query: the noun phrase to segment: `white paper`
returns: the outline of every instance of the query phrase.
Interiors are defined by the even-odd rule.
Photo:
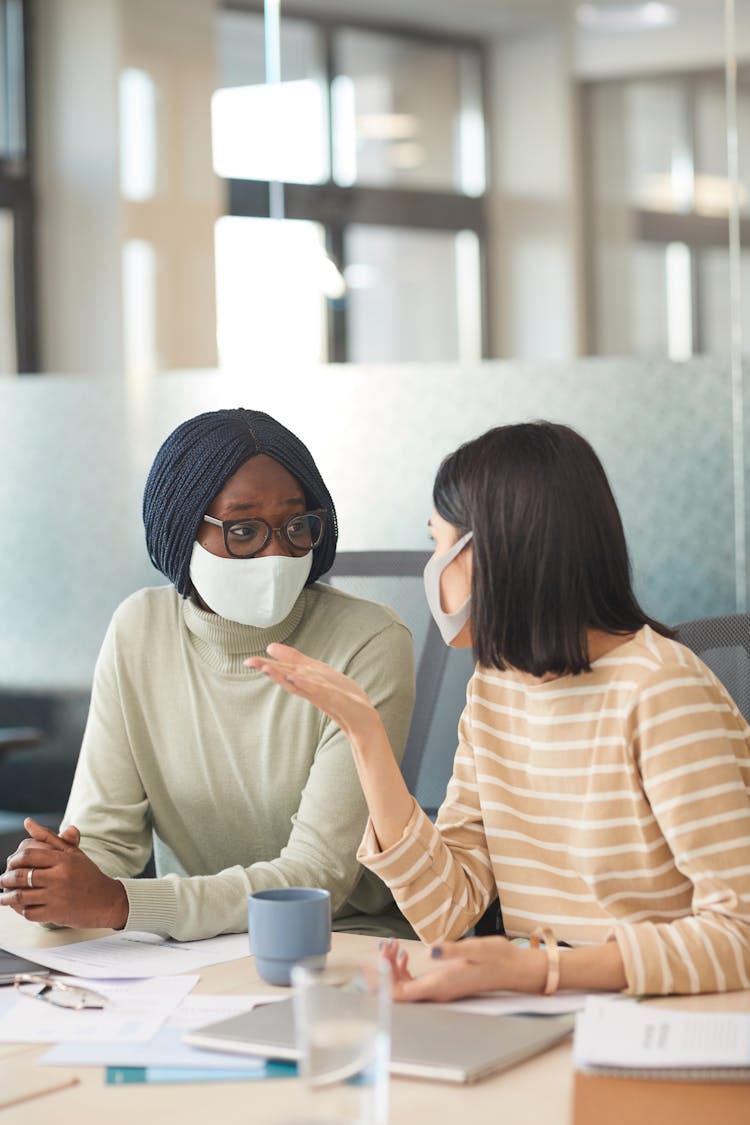
[[[445,1006],[451,1009],[491,1016],[513,1014],[558,1015],[582,1011],[591,994],[583,992],[559,992],[548,996],[507,991],[498,991],[467,999],[452,1002]]]
[[[145,933],[121,932],[103,938],[48,948],[25,948],[9,945],[4,946],[11,952],[32,957],[37,963],[61,972],[99,979],[115,979],[140,978],[189,972],[213,964],[238,959],[249,954],[248,934],[226,935],[201,941],[179,942]]]
[[[98,1043],[103,1041],[146,1042],[153,1038],[177,1006],[198,981],[200,977],[187,975],[133,982],[96,980],[66,977],[64,982],[90,988],[105,996],[109,1002],[107,1008],[74,1010],[61,1008],[48,1002],[14,992],[15,1003],[5,1002],[0,1009],[0,1042],[35,1042]]]
[[[574,1055],[578,1067],[667,1068],[726,1067],[750,1067],[750,1013],[709,1013],[661,1008],[624,999],[616,1000],[598,997],[589,999],[585,1009],[576,1019]]]
[[[80,1065],[138,1067],[167,1067],[246,1070],[255,1067],[262,1068],[267,1060],[239,1054],[202,1050],[183,1043],[182,1038],[185,1031],[248,1011],[258,1004],[267,1002],[270,997],[192,995],[185,998],[169,1017],[162,1029],[147,1044],[108,1042],[77,1044],[61,1044],[54,1047],[39,1060],[42,1064],[67,1066]],[[280,996],[272,999],[284,999]]]

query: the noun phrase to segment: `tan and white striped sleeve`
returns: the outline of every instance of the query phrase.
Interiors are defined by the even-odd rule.
[[[692,993],[750,988],[750,730],[723,688],[699,661],[661,669],[640,689],[631,715],[633,746],[644,789],[677,868],[693,885],[692,914],[667,923],[631,922],[618,925],[614,932],[624,960],[629,994]]]
[[[358,854],[358,860],[387,883],[399,907],[423,941],[455,940],[467,932],[498,892],[488,851],[479,801],[471,740],[468,736],[471,706],[468,702],[459,722],[459,745],[454,761],[453,774],[435,825],[415,802],[412,814],[399,841],[381,852],[371,821],[367,826]]]

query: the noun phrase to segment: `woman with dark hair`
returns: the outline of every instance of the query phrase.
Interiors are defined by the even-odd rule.
[[[447,644],[475,649],[478,664],[468,687],[452,778],[435,825],[417,806],[403,784],[381,723],[361,685],[280,645],[248,661],[290,692],[312,701],[347,732],[371,815],[358,858],[392,887],[397,902],[423,940],[433,943],[434,971],[413,979],[396,942],[389,945],[397,998],[446,1000],[484,990],[615,989],[638,995],[750,988],[750,730],[726,690],[694,654],[672,639],[671,631],[642,612],[632,591],[623,527],[604,470],[587,441],[566,426],[543,422],[499,427],[462,446],[442,463],[436,479],[430,528],[436,549],[424,572],[428,602]],[[499,894],[506,936],[459,939]]]
[[[353,677],[366,689],[399,757],[403,751],[414,700],[413,646],[407,629],[391,611],[316,582],[334,562],[338,529],[333,501],[308,450],[296,436],[264,412],[225,409],[200,415],[178,426],[158,451],[145,486],[143,514],[149,557],[173,585],[141,590],[126,600],[114,615],[97,664],[88,723],[61,835],[57,836],[28,820],[29,836],[8,861],[0,899],[30,919],[79,927],[109,926],[192,939],[247,929],[247,894],[271,887],[303,885],[329,889],[336,929],[385,934],[411,933],[382,882],[359,865],[355,852],[366,821],[366,807],[343,732],[300,700],[281,697],[262,674],[248,676],[243,660],[274,642],[286,641]],[[153,848],[157,878],[138,878]]]

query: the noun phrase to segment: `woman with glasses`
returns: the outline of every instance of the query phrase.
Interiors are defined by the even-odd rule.
[[[82,927],[110,926],[194,939],[247,929],[247,894],[263,889],[301,884],[330,890],[335,928],[385,934],[411,933],[381,881],[359,865],[355,854],[366,820],[366,808],[344,733],[301,700],[281,696],[260,672],[249,676],[243,660],[283,641],[352,677],[366,689],[399,757],[404,748],[413,704],[414,677],[412,643],[407,629],[389,609],[347,595],[317,581],[334,562],[338,529],[333,501],[307,448],[294,434],[263,412],[227,409],[200,415],[180,425],[161,446],[150,471],[144,493],[143,514],[149,557],[172,584],[138,591],[116,610],[97,664],[88,723],[60,837],[28,820],[29,836],[9,860],[0,900],[32,920]],[[153,844],[156,878],[136,878],[150,857]]]
[[[623,526],[603,468],[587,441],[565,426],[544,422],[497,427],[448,456],[437,473],[430,530],[435,550],[425,572],[426,597],[447,644],[473,648],[477,659],[460,725],[453,775],[435,825],[429,821],[403,785],[385,730],[363,686],[279,644],[249,661],[289,692],[314,703],[346,730],[370,810],[370,820],[359,855],[393,890],[396,900],[423,940],[433,943],[434,970],[414,979],[396,942],[388,943],[397,998],[444,1000],[495,988],[550,993],[559,988],[665,994],[750,988],[750,729],[725,689],[694,654],[673,640],[669,629],[645,615],[633,595]],[[461,938],[499,894],[506,937]]]

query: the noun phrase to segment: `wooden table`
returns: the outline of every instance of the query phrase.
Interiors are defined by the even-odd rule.
[[[54,1069],[79,1076],[80,1084],[16,1106],[3,1117],[11,1125],[40,1125],[52,1122],[67,1125],[208,1125],[216,1121],[224,1125],[289,1125],[303,1120],[305,1099],[303,1084],[296,1078],[257,1081],[161,1085],[105,1086],[101,1067],[81,1067],[74,1070]],[[503,1073],[471,1087],[396,1078],[391,1081],[391,1125],[478,1125],[503,1119],[516,1125],[570,1125],[573,1085],[570,1041]],[[200,970],[201,980],[194,991],[209,994],[253,994],[279,992],[259,980],[252,957]],[[48,947],[102,935],[108,931],[48,931],[5,908],[0,909],[0,943],[22,942],[28,946]],[[750,1012],[750,992],[657,1001],[694,1009]],[[31,1063],[48,1048],[37,1045],[13,1046],[0,1045],[0,1090],[7,1070]],[[377,946],[377,939],[347,934],[334,934],[331,960],[350,958]],[[413,968],[426,965],[425,950],[415,942],[409,943]]]

